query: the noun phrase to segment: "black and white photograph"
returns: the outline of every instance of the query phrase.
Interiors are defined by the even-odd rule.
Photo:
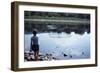
[[[66,13],[52,12],[48,12],[30,11],[24,11],[24,50],[25,50],[24,54],[25,62],[28,61],[44,61],[61,60],[78,59],[86,59],[90,58],[90,33],[91,35],[90,26],[90,14],[74,13]]]

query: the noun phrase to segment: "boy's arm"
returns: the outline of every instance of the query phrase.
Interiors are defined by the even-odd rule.
[[[30,48],[30,53],[32,50],[32,37],[31,39]]]

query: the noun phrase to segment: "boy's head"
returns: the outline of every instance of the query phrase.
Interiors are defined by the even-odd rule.
[[[34,36],[36,36],[37,32],[38,31],[34,29],[33,32]]]

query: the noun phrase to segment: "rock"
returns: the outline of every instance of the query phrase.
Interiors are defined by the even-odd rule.
[[[43,59],[38,59],[41,61],[43,61]]]
[[[32,58],[30,58],[30,61],[34,61],[34,59]]]
[[[38,56],[40,62],[41,61],[47,61],[56,60],[58,58],[53,57],[53,54],[49,53],[51,54],[46,53],[45,55],[41,53],[41,55],[39,52],[39,58]],[[27,61],[35,61],[34,58],[34,56],[32,52],[27,52],[29,53],[25,53],[24,56],[24,60]]]
[[[72,55],[70,55],[70,58],[72,58]]]
[[[56,58],[54,57],[52,58],[56,60]]]
[[[82,52],[82,55],[84,55],[84,52]]]
[[[69,56],[67,54],[63,54],[64,57]]]

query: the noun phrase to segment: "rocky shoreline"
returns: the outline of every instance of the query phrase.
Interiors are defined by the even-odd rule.
[[[50,54],[46,53],[47,54],[42,55],[44,54],[39,53],[39,58],[38,56],[40,62],[41,61],[46,61],[59,60],[56,58],[52,56],[54,55]],[[34,58],[34,52],[25,52],[24,55],[24,60],[27,61],[35,61]]]

